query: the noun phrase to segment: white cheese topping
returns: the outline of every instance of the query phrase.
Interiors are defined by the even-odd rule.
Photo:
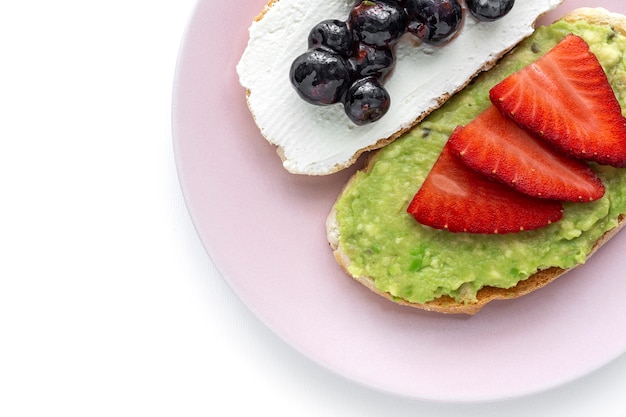
[[[318,22],[328,19],[346,20],[355,0],[328,0],[321,2],[306,0],[277,0],[266,9],[262,18],[253,22],[249,30],[249,42],[237,66],[237,72],[242,86],[248,90],[248,105],[263,136],[279,148],[285,169],[293,173],[313,175],[326,175],[351,165],[363,150],[376,148],[387,142],[378,143],[411,126],[428,112],[440,106],[439,100],[449,96],[463,88],[474,75],[491,64],[505,52],[533,32],[536,18],[559,5],[563,0],[518,0],[513,8],[506,16],[495,22],[478,22],[466,11],[462,30],[453,41],[441,47],[434,47],[419,43],[412,35],[406,34],[397,45],[395,52],[396,60],[394,69],[384,84],[391,97],[391,108],[381,120],[365,126],[356,126],[345,115],[342,105],[318,106],[310,104],[301,99],[291,84],[289,77],[290,66],[295,58],[306,51],[309,31]]]

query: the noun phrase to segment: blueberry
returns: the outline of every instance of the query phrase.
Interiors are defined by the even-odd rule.
[[[352,29],[354,38],[364,43],[376,46],[389,46],[396,42],[405,32],[407,20],[405,10],[394,0],[364,0],[352,8],[349,17],[349,23]]]
[[[463,13],[462,8],[458,0],[405,0],[405,6],[408,17],[408,30],[425,43],[438,46],[444,44],[450,40],[456,35],[460,28],[463,20]]]
[[[309,103],[321,105],[332,104],[338,102],[346,89],[349,85],[351,77],[349,67],[346,60],[339,55],[325,49],[318,48],[309,50],[296,58],[292,64],[290,71],[290,78],[293,85],[300,96]]]
[[[393,67],[394,61],[394,56],[391,48],[383,47],[379,48],[359,42],[355,49],[354,56],[349,59],[351,65],[356,74],[355,78],[363,78],[369,76],[374,76],[383,80]]]
[[[348,117],[357,125],[364,125],[378,120],[385,115],[390,106],[390,97],[388,93],[375,77],[367,77],[355,81],[350,87],[346,93],[344,104],[345,111]]]
[[[466,3],[469,10],[477,20],[490,22],[499,19],[507,14],[512,8],[514,4],[514,0],[466,0]]]
[[[309,48],[327,48],[345,57],[351,56],[353,51],[353,46],[352,33],[346,22],[337,20],[324,20],[313,27],[309,34],[308,43]]]

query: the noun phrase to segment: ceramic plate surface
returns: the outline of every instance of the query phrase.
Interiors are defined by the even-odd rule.
[[[427,400],[452,402],[497,400],[531,394],[564,384],[607,364],[626,351],[626,306],[621,295],[626,294],[626,233],[617,236],[583,266],[541,290],[519,299],[492,303],[475,317],[438,315],[396,305],[377,296],[342,273],[333,258],[325,236],[325,219],[338,193],[355,168],[326,177],[305,177],[287,173],[282,167],[273,147],[261,137],[246,106],[244,93],[234,70],[247,41],[247,30],[254,16],[262,10],[265,0],[241,0],[235,8],[228,2],[199,0],[181,47],[175,83],[173,107],[174,145],[181,184],[192,219],[211,259],[242,302],[280,338],[320,365],[359,384],[393,394]],[[542,21],[551,21],[575,7],[591,5],[626,14],[624,1],[567,1]],[[517,7],[530,0],[518,0]]]

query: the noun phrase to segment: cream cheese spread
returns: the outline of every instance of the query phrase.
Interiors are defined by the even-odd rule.
[[[255,20],[250,27],[248,44],[236,68],[241,85],[248,91],[248,105],[261,134],[271,143],[278,146],[285,170],[296,174],[327,175],[351,165],[363,151],[379,148],[395,138],[399,133],[411,127],[450,96],[461,89],[479,72],[492,66],[499,57],[533,32],[536,19],[560,4],[564,0],[518,0],[512,10],[500,20],[493,22],[478,22],[466,10],[462,31],[449,43],[439,48],[423,44],[410,34],[405,34],[395,47],[396,60],[394,69],[384,84],[391,97],[391,107],[385,116],[377,122],[364,126],[356,126],[347,118],[341,104],[318,106],[310,104],[300,98],[289,80],[289,71],[293,60],[307,49],[307,38],[312,27],[322,20],[333,19],[345,20],[354,4],[354,0],[328,0],[320,4],[306,0],[276,0],[265,9],[262,18]]]

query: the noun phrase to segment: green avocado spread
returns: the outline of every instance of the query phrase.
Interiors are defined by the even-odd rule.
[[[490,88],[507,76],[537,59],[553,47],[568,33],[578,34],[586,40],[604,68],[622,108],[626,109],[626,38],[608,27],[594,26],[584,22],[569,23],[561,21],[547,27],[540,27],[511,53],[504,57],[494,69],[484,73],[409,132],[378,152],[370,170],[358,172],[351,185],[336,204],[340,238],[339,247],[350,259],[349,272],[354,276],[372,277],[378,289],[389,293],[394,297],[417,303],[425,303],[446,294],[461,302],[472,302],[483,285],[509,289],[538,271],[552,267],[570,268],[584,262],[594,243],[606,231],[616,227],[619,214],[626,213],[626,170],[597,165],[592,166],[604,182],[606,193],[602,199],[589,203],[566,203],[562,220],[538,230],[499,235],[480,235],[437,230],[418,224],[406,210],[454,128],[468,123],[490,104],[488,94]]]

